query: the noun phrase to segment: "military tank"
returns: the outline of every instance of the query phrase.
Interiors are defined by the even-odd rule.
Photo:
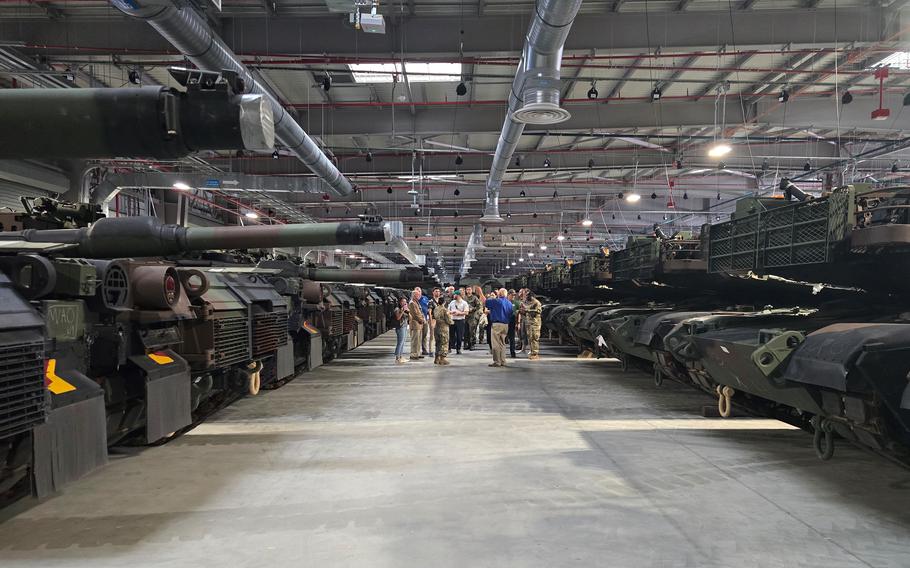
[[[910,187],[879,188],[865,184],[855,184],[838,188],[816,200],[799,191],[800,200],[792,202],[780,198],[773,207],[766,198],[759,203],[746,199],[730,221],[711,225],[706,236],[708,255],[708,272],[740,274],[746,272],[784,277],[795,280],[861,288],[865,290],[897,295],[906,290],[910,252],[910,215],[906,206],[910,201]],[[785,187],[793,194],[793,184],[784,179]]]
[[[165,257],[206,249],[359,244],[387,239],[387,230],[378,222],[208,228],[199,229],[165,225],[152,218],[100,219],[89,227],[0,233],[0,271],[7,300],[2,308],[10,323],[9,338],[33,339],[39,384],[47,382],[49,395],[39,388],[42,402],[39,419],[47,423],[8,435],[12,441],[0,446],[5,479],[18,478],[25,463],[29,485],[36,494],[45,495],[105,462],[107,445],[158,442],[200,420],[219,405],[242,394],[256,392],[262,383],[288,376],[294,372],[293,347],[288,345],[288,302],[263,273],[184,267]],[[31,320],[34,333],[14,329],[18,320],[26,328]],[[25,415],[9,418],[28,424]]]
[[[609,287],[612,283],[613,278],[610,266],[610,257],[602,254],[588,255],[572,265],[569,270],[569,280],[573,295],[588,298],[599,298],[608,297],[610,292]],[[529,275],[529,285],[532,277]]]

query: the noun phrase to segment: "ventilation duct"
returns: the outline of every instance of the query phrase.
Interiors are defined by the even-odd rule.
[[[111,0],[111,4],[126,15],[146,21],[195,65],[201,69],[211,71],[231,70],[237,73],[246,86],[246,94],[263,94],[271,105],[274,117],[276,138],[285,147],[301,160],[305,165],[328,184],[338,196],[350,196],[355,190],[352,185],[326,156],[321,149],[289,114],[267,88],[256,79],[231,50],[211,29],[202,17],[189,7],[178,7],[172,4],[154,4],[154,0]]]
[[[485,244],[483,240],[483,228],[481,224],[474,224],[473,231],[469,241],[474,247],[478,249],[482,249],[486,248]]]
[[[559,123],[570,118],[569,112],[560,107],[561,78],[560,73],[562,51],[568,34],[581,5],[582,0],[538,0],[535,5],[535,11],[527,33],[521,61],[512,84],[508,105],[508,109],[497,145],[486,187],[485,205],[481,223],[492,223],[503,222],[499,212],[499,197],[502,181],[516,149],[526,124],[545,125]],[[480,225],[475,225],[471,243],[482,243],[482,230]],[[463,262],[461,272],[463,277],[470,268],[470,262]],[[464,261],[468,259],[467,248]]]
[[[508,105],[508,110],[498,142],[487,184],[486,204],[481,222],[502,222],[498,208],[499,194],[502,180],[521,137],[525,124],[549,125],[567,120],[570,116],[566,110],[560,107],[560,66],[564,44],[581,4],[581,0],[537,0],[535,11],[527,33],[521,61],[512,84]]]

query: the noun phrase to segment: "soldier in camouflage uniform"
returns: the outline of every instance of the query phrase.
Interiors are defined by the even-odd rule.
[[[537,360],[540,358],[539,353],[539,342],[541,330],[541,321],[542,305],[536,298],[532,291],[527,290],[525,297],[520,306],[520,312],[522,315],[522,319],[526,322],[528,339],[530,346],[529,360]]]
[[[439,302],[435,307],[432,314],[436,324],[434,331],[434,335],[436,350],[434,364],[443,365],[449,365],[447,358],[449,347],[449,336],[450,326],[454,325],[454,321],[445,303]]]
[[[466,335],[466,350],[472,350],[475,343],[478,324],[483,313],[484,307],[483,300],[476,295],[472,286],[466,287],[466,295],[465,299],[471,309],[466,319],[467,330]]]

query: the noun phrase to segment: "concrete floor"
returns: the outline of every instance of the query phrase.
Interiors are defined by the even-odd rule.
[[[481,566],[732,567],[842,567],[910,565],[910,472],[843,445],[831,463],[815,459],[808,435],[767,419],[700,419],[700,407],[711,400],[678,384],[656,388],[647,374],[621,373],[614,361],[576,360],[569,351],[547,348],[542,362],[519,359],[508,369],[489,369],[486,350],[451,357],[453,366],[437,369],[429,360],[396,367],[391,359],[392,337],[387,335],[273,392],[239,402],[189,434],[162,447],[114,458],[111,465],[0,526],[0,566],[208,566],[231,567],[292,566],[472,567]]]

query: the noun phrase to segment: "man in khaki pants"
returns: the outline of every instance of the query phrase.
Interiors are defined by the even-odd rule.
[[[492,345],[493,363],[488,366],[495,367],[505,367],[505,343],[513,308],[512,304],[507,297],[507,290],[503,288],[499,290],[497,298],[487,300],[484,305],[488,312],[488,317],[492,325],[491,333]]]
[[[422,293],[420,288],[415,288],[412,294],[411,301],[409,304],[409,328],[411,349],[410,360],[417,360],[425,358],[421,353],[422,341],[422,332],[423,326],[427,323],[421,308],[420,301]]]

